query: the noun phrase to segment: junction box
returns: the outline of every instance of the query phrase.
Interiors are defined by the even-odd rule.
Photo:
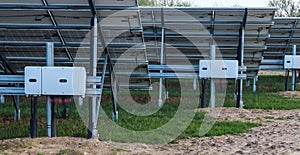
[[[231,79],[237,79],[238,77],[238,61],[236,60],[200,60],[199,65],[199,72],[200,78],[212,78],[216,79],[220,78],[227,79],[233,78]]]
[[[300,56],[296,55],[286,55],[284,59],[284,69],[300,69]]]
[[[25,95],[31,95],[62,96],[84,96],[86,91],[86,73],[85,68],[81,67],[35,67],[29,66],[31,67],[25,67]]]

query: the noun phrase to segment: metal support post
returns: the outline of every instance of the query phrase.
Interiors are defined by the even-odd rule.
[[[104,60],[103,68],[102,68],[101,83],[100,89],[101,91],[101,95],[102,93],[104,85],[105,75],[107,69],[108,61],[108,53],[105,53]],[[96,114],[97,114],[96,118],[100,117],[99,116],[99,115],[101,104],[102,95],[98,96],[97,99],[97,109]],[[97,124],[97,121],[96,122]]]
[[[251,83],[249,78],[248,80],[247,78],[246,83],[246,87],[249,87]]]
[[[113,85],[111,86],[113,90],[113,95],[112,93],[113,97],[113,106],[112,119],[113,121],[117,121],[118,119],[117,103],[117,83],[115,78],[111,78],[112,81],[113,79]]]
[[[51,104],[51,99],[48,95],[47,99],[47,103],[46,107],[47,113],[47,133],[48,137],[56,137],[56,130],[55,121],[56,121],[54,116],[54,111],[51,109],[55,109],[51,106],[55,106]],[[46,43],[46,65],[49,66],[54,66],[54,44],[52,43]]]
[[[163,79],[164,78],[160,77],[159,88],[159,94],[158,103],[158,107],[162,107],[163,102],[162,99],[162,95],[163,87],[162,89],[163,85]],[[162,74],[162,71],[161,72]]]
[[[164,63],[164,54],[165,50],[164,52],[165,46],[165,36],[164,21],[164,10],[165,9],[161,8],[161,16],[162,14],[161,18],[162,28],[161,45],[160,60],[160,65],[163,65]],[[162,99],[163,87],[163,77],[160,77],[159,88],[159,94],[158,103],[158,107],[162,107],[163,103]],[[160,70],[160,74],[163,74],[163,70]]]
[[[37,138],[38,134],[37,133],[37,121],[38,123],[37,116],[37,98],[35,95],[33,98],[33,102],[31,98],[31,112],[30,127],[30,134],[31,138]]]
[[[297,90],[297,70],[295,70],[296,74],[295,72],[295,81],[294,88],[296,92]]]
[[[197,80],[198,79],[194,78],[193,84],[193,88],[196,92],[197,88]]]
[[[18,96],[13,96],[13,99],[15,103],[13,104],[15,104],[14,119],[16,121],[20,121],[20,97]]]
[[[206,88],[206,79],[202,79],[202,86],[200,87],[202,87],[201,102],[201,108],[205,108],[206,104],[206,92],[205,94]]]
[[[20,121],[21,116],[20,103],[20,96],[16,96],[16,103],[17,101],[18,110],[17,115],[18,113],[17,117],[17,121]],[[19,84],[18,83],[18,85],[19,85]]]
[[[294,68],[292,71],[292,91],[295,91],[296,89],[296,71]],[[297,47],[298,46],[294,45],[292,47],[292,55],[296,56]]]
[[[210,108],[215,108],[215,83],[214,79],[211,79],[210,86]],[[211,48],[210,51],[210,56],[211,60],[215,60],[216,58],[216,47],[215,45],[211,45],[210,48]],[[212,67],[211,69],[213,69]]]
[[[164,79],[165,93],[165,99],[168,99],[169,98],[168,87],[167,78]]]
[[[165,40],[164,33],[165,35],[165,30],[166,29],[162,28],[161,45],[160,60],[160,65],[163,65],[164,63],[164,52],[165,46],[164,44]],[[158,103],[158,107],[162,107],[163,101],[162,101],[163,85],[163,79],[161,76],[159,79],[159,88]],[[164,71],[160,70],[160,74],[163,74],[163,72]]]
[[[294,68],[292,71],[292,86],[291,90],[294,91],[296,90],[296,71]]]
[[[3,104],[5,103],[5,99],[4,95],[0,95],[0,103]]]
[[[169,97],[168,86],[168,82],[167,78],[164,79],[165,93],[165,99],[167,100]],[[166,65],[167,63],[167,54],[168,53],[164,52],[163,53],[163,65]],[[168,73],[167,69],[165,72],[166,73]],[[164,40],[163,44],[164,43],[165,43],[165,39]],[[165,44],[164,46],[165,49],[165,47]],[[166,50],[164,49],[164,51],[165,51]],[[165,36],[163,37],[165,38]]]
[[[257,76],[253,78],[253,83],[252,92],[256,92],[257,88],[256,87],[257,78],[259,78]]]
[[[51,137],[56,137],[56,122],[55,119],[56,121],[55,108],[55,103],[53,103],[55,102],[51,103]]]
[[[286,69],[285,78],[285,91],[288,91],[289,89],[289,72],[291,71],[287,70]]]
[[[110,80],[110,84],[112,95],[112,106],[113,104],[112,119],[113,121],[117,121],[118,119],[117,102],[117,97],[118,87],[117,82],[113,68],[113,66],[110,58],[107,59],[109,59],[108,65],[109,64]],[[109,55],[107,56],[109,57]]]
[[[90,46],[90,61],[91,59],[90,68],[90,76],[96,77],[97,75],[97,65],[98,61],[97,50],[98,32],[98,22],[97,15],[94,15],[94,16],[91,23],[92,23],[91,35]],[[95,138],[98,136],[98,132],[96,127],[97,121],[97,117],[96,119],[97,113],[96,115],[97,107],[97,96],[92,96],[90,100],[89,107],[89,115],[88,134],[88,138]],[[96,89],[96,85],[95,84],[91,87],[95,89]]]
[[[241,34],[240,43],[240,50],[238,56],[239,62],[239,66],[244,66],[244,54],[245,38],[245,27],[243,26],[240,33],[241,33],[240,36]],[[237,85],[238,92],[237,93],[237,102],[236,107],[238,108],[242,108],[243,106],[243,94],[242,96],[243,90],[243,79],[239,79],[241,80],[238,80]],[[243,74],[243,71],[241,71],[240,74]]]

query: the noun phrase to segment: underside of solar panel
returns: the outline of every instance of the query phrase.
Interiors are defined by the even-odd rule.
[[[137,0],[96,0],[94,2],[106,46],[104,49],[100,37],[98,43],[98,74],[101,76],[105,49],[109,52],[119,78],[121,86],[144,89],[150,88],[150,79],[151,73],[159,73],[157,69],[151,67],[161,65],[161,51],[163,46],[164,56],[164,65],[181,65],[183,69],[186,65],[199,66],[199,60],[210,59],[210,45],[217,45],[217,59],[232,60],[238,60],[241,53],[243,53],[243,65],[247,66],[247,78],[254,78],[261,66],[283,67],[284,54],[291,54],[291,45],[300,43],[298,36],[298,18],[290,19],[274,19],[276,8],[199,8],[137,7]],[[92,14],[88,1],[82,0],[65,1],[59,0],[29,0],[25,1],[13,0],[0,0],[0,30],[1,74],[24,74],[24,66],[45,66],[46,56],[45,43],[50,42],[54,43],[55,49],[55,66],[85,66],[89,72],[90,53],[91,25]],[[165,45],[161,46],[162,37]],[[130,81],[130,86],[124,83]],[[244,26],[244,35],[241,31]],[[198,72],[197,68],[192,72]],[[161,33],[164,28],[164,34]]]

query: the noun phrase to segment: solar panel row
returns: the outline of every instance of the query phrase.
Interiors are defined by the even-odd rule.
[[[261,69],[273,69],[277,70],[279,69],[283,69],[283,65],[284,55],[291,55],[292,53],[292,46],[295,45],[299,45],[300,43],[300,35],[299,22],[300,18],[275,18],[274,21],[275,23],[271,28],[270,32],[271,36],[269,40],[268,38],[267,44],[268,48],[265,51],[263,57],[265,58],[263,59]]]
[[[265,42],[268,37],[269,39],[269,27],[273,24],[274,8],[254,8],[250,9],[240,8],[178,8],[174,9],[168,8],[163,9],[159,8],[141,8],[141,14],[145,35],[145,39],[147,47],[148,58],[151,64],[159,61],[160,56],[159,56],[162,27],[166,28],[165,36],[166,50],[165,48],[167,65],[180,65],[183,59],[189,59],[193,65],[198,65],[199,59],[209,59],[210,44],[216,44],[219,50],[217,57],[219,59],[225,59],[236,60],[240,51],[239,47],[242,36],[240,32],[243,24],[245,24],[245,53],[244,57],[246,66],[248,67],[247,76],[250,78],[255,77],[259,68],[263,52],[266,48]],[[176,50],[181,52],[186,57],[182,57]]]
[[[144,66],[149,62],[151,66],[159,64],[162,32],[161,27],[166,28],[165,35],[166,46],[165,51],[166,65],[181,65],[182,59],[187,59],[192,65],[197,66],[199,59],[209,59],[209,48],[210,44],[216,44],[219,52],[216,57],[219,59],[238,59],[241,36],[241,28],[245,21],[245,46],[244,63],[248,68],[247,75],[249,79],[255,77],[262,61],[263,66],[271,64],[277,68],[282,67],[283,55],[291,51],[291,44],[299,44],[298,29],[298,18],[283,19],[273,19],[276,8],[179,8],[173,9],[167,8],[163,9],[159,8],[130,8],[121,11],[119,10],[136,5],[136,0],[108,0],[102,1],[96,0],[95,5],[99,15],[106,41],[111,43],[109,47],[115,62],[126,51],[124,62],[139,60],[143,72],[149,70]],[[2,62],[1,66],[10,65],[14,73],[23,74],[23,67],[29,65],[45,65],[45,53],[44,42],[55,42],[56,65],[62,66],[67,65],[72,65],[74,61],[82,63],[88,61],[89,57],[77,52],[84,51],[89,52],[88,34],[90,30],[91,15],[88,2],[81,0],[66,1],[56,0],[29,0],[25,1],[13,0],[0,0],[0,44],[1,56],[6,63]],[[103,51],[100,40],[98,44],[99,51]],[[144,52],[143,42],[145,41],[147,53]],[[99,69],[103,59],[99,57]],[[125,49],[134,46],[129,51]]]

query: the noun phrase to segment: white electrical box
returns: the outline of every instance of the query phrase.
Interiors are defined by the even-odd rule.
[[[298,55],[286,55],[284,59],[284,68],[287,69],[300,69],[300,56]]]
[[[211,76],[211,71],[210,73],[211,69],[211,65],[210,61],[200,60],[200,66],[199,70],[200,78],[210,78]]]
[[[42,94],[45,95],[78,95],[80,96],[85,95],[86,83],[86,73],[84,68],[80,67],[43,67],[42,70]]]
[[[293,69],[300,69],[300,56],[298,55],[296,56],[294,56],[293,61]]]
[[[81,67],[25,67],[25,93],[28,95],[49,95],[58,96],[62,95],[79,96],[84,96],[86,89],[86,73],[85,68]],[[35,68],[40,68],[38,69]]]
[[[42,91],[42,75],[41,71],[42,71],[41,67],[25,67],[25,94],[28,95],[41,95]]]
[[[293,56],[291,55],[286,55],[284,59],[284,68],[287,69],[292,69],[293,67]]]
[[[238,61],[236,60],[200,60],[200,66],[199,70],[200,78],[217,78],[215,79],[221,78],[228,79],[232,78],[233,79],[237,79],[238,77]]]

